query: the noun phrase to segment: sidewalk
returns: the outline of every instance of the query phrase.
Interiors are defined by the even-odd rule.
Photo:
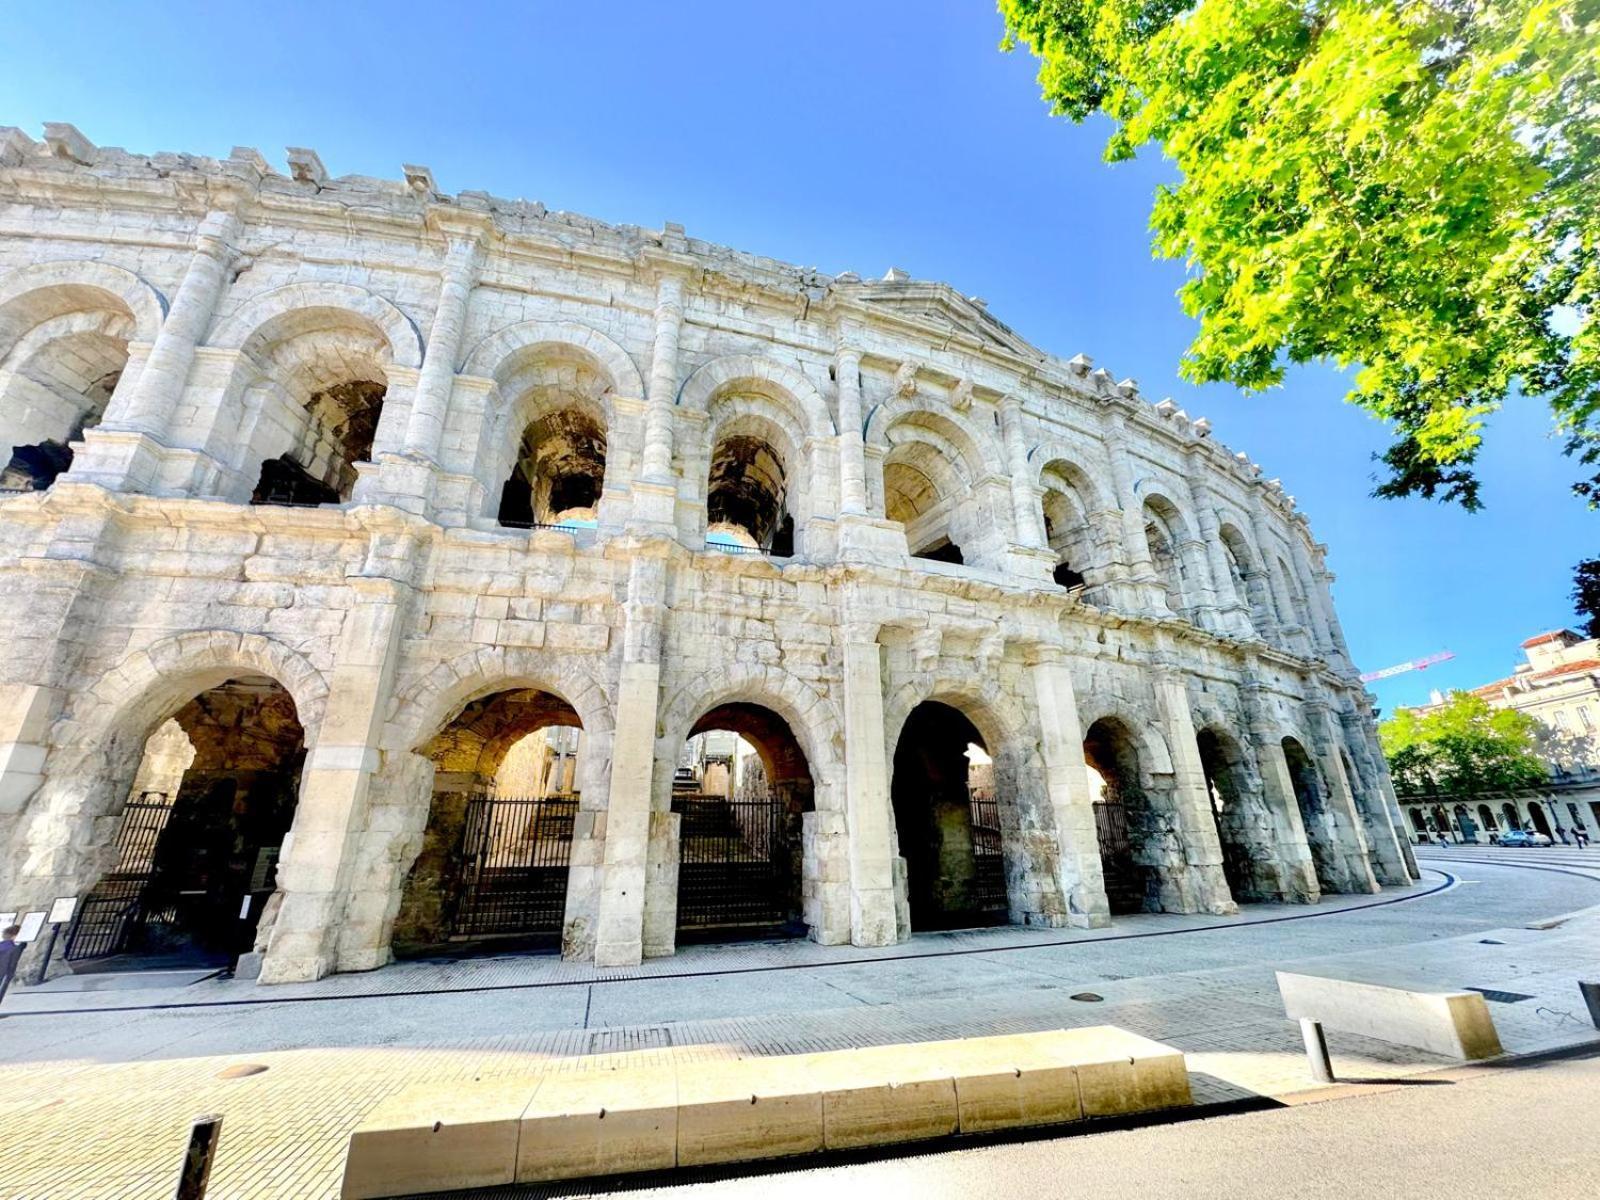
[[[1294,964],[1405,965],[1448,986],[1486,988],[1527,998],[1490,1003],[1505,1048],[1519,1055],[1596,1040],[1575,983],[1600,972],[1600,909],[1543,929],[1525,927],[1600,902],[1600,855],[1458,850],[1429,856],[1430,877],[1409,891],[1311,910],[1255,908],[1245,918],[1327,915],[1267,923],[1155,916],[1119,921],[1113,930],[1064,938],[1051,931],[999,930],[919,938],[887,955],[793,944],[699,949],[630,973],[600,972],[548,959],[509,959],[406,967],[283,990],[228,983],[91,992],[31,989],[0,1031],[0,1119],[9,1148],[4,1197],[166,1198],[190,1119],[201,1112],[224,1112],[223,1136],[210,1197],[267,1199],[336,1196],[347,1133],[380,1098],[413,1082],[591,1069],[619,1055],[634,1063],[669,1057],[681,1062],[1101,1024],[1115,1024],[1185,1050],[1200,1104],[1311,1088],[1296,1027],[1284,1019],[1271,971]],[[1336,1069],[1344,1080],[1393,1078],[1446,1064],[1435,1056],[1329,1031]],[[227,1068],[249,1063],[269,1069],[246,1077],[221,1078]]]

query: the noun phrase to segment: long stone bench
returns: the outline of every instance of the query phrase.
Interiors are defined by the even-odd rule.
[[[541,1076],[413,1086],[380,1103],[350,1137],[342,1195],[349,1200],[745,1161],[1076,1121],[1191,1104],[1188,1074],[1181,1052],[1115,1027],[1103,1027],[940,1042],[903,1044],[806,1055],[596,1069],[578,1060]]]
[[[1483,995],[1470,991],[1440,991],[1399,972],[1342,974],[1338,976],[1278,971],[1277,980],[1288,1018],[1300,1021],[1313,1076],[1326,1083],[1334,1079],[1322,1026],[1466,1060],[1482,1059],[1502,1054],[1502,1047]]]

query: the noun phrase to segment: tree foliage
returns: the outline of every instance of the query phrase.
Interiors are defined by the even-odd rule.
[[[1584,633],[1591,638],[1600,637],[1600,559],[1589,559],[1578,563],[1574,571],[1574,589],[1572,595],[1576,612],[1584,619]]]
[[[1152,219],[1157,252],[1190,265],[1180,298],[1200,327],[1182,365],[1187,378],[1261,389],[1280,383],[1287,364],[1322,360],[1357,369],[1349,399],[1387,422],[1393,434],[1378,495],[1435,497],[1479,507],[1476,461],[1487,417],[1514,393],[1547,402],[1570,455],[1600,468],[1600,331],[1594,311],[1600,268],[1600,0],[999,0],[1008,49],[1022,42],[1040,59],[1039,83],[1055,111],[1079,121],[1099,111],[1114,122],[1106,157],[1116,161],[1154,143],[1177,165],[1181,180],[1157,193]],[[1600,471],[1576,489],[1600,501]]]
[[[1466,692],[1454,692],[1444,706],[1427,714],[1404,708],[1379,725],[1379,737],[1398,791],[1404,794],[1430,793],[1465,794],[1536,786],[1549,778],[1544,762],[1538,753],[1541,726],[1529,716],[1509,709],[1494,709],[1482,698]]]

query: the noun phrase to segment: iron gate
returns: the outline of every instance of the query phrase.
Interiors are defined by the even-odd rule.
[[[70,960],[98,958],[122,952],[145,919],[144,894],[151,880],[157,844],[173,813],[172,798],[165,793],[145,792],[124,807],[116,839],[116,860],[111,870],[93,887],[79,907],[67,935],[64,957]]]
[[[474,794],[467,802],[462,841],[462,883],[449,934],[454,938],[517,935],[560,935],[563,921],[572,838],[578,800],[572,796],[512,796],[490,792]]]
[[[1003,850],[999,819],[999,804],[993,794],[985,790],[974,789],[969,792],[970,824],[975,868],[971,896],[974,909],[983,914],[1004,916],[1009,910],[1006,888]]]
[[[798,842],[781,798],[734,799],[697,793],[678,792],[673,799],[673,809],[681,815],[677,916],[679,930],[741,929],[779,931],[791,927],[797,916]]]
[[[1112,913],[1130,913],[1142,911],[1144,896],[1139,872],[1134,860],[1126,807],[1119,801],[1096,801],[1094,807],[1097,835],[1109,908]]]

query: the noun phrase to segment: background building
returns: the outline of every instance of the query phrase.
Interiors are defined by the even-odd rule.
[[[1412,833],[1445,831],[1458,838],[1483,840],[1491,832],[1527,828],[1558,837],[1561,830],[1582,827],[1591,833],[1600,828],[1600,669],[1600,640],[1584,638],[1569,628],[1541,633],[1521,643],[1526,660],[1510,676],[1469,690],[1495,707],[1514,710],[1535,719],[1540,728],[1540,745],[1551,775],[1547,787],[1529,791],[1463,799],[1443,796],[1400,797]],[[1442,707],[1448,699],[1435,689],[1429,703],[1414,710],[1424,714]]]

